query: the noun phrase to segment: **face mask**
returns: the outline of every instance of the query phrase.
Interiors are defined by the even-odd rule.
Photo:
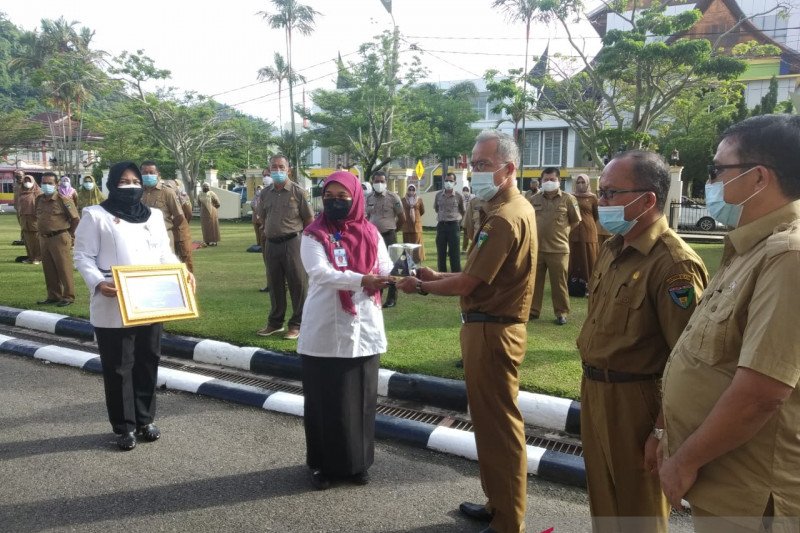
[[[724,224],[733,227],[737,227],[742,213],[744,204],[757,194],[761,192],[763,188],[754,193],[739,204],[730,204],[724,201],[724,186],[736,180],[752,170],[752,168],[726,182],[720,181],[710,184],[706,182],[705,191],[706,205],[710,213],[715,219]]]
[[[83,184],[83,188],[88,191],[90,191],[94,189],[95,185],[93,182],[84,182]]]
[[[472,189],[475,195],[483,200],[488,201],[492,199],[497,193],[500,187],[494,183],[494,176],[497,171],[493,172],[472,172]]]
[[[542,183],[542,187],[543,191],[548,192],[553,192],[557,191],[560,187],[560,185],[559,181],[545,181]]]
[[[341,220],[347,217],[352,207],[353,201],[336,198],[323,199],[323,207],[325,216],[332,220]]]
[[[454,182],[450,181],[444,181],[444,189],[447,190],[452,190],[454,187]]]
[[[621,206],[598,206],[599,223],[606,229],[613,234],[626,235],[635,225],[640,217],[650,209],[649,208],[643,212],[632,221],[627,221],[624,217],[624,212],[625,208],[642,198],[646,193],[641,195],[628,204]]]
[[[275,184],[281,184],[285,183],[288,178],[288,173],[284,171],[271,171],[270,175]]]
[[[203,188],[202,190],[203,192],[208,193],[210,189],[208,188]]]
[[[271,186],[273,183],[273,179],[269,176],[264,176],[263,179],[263,186],[266,187]]]
[[[156,175],[142,175],[142,180],[143,184],[147,187],[152,187],[156,185],[158,181],[158,176]]]
[[[42,188],[43,193],[47,195],[50,195],[54,194],[56,190],[56,186],[51,184],[42,184],[41,188]]]
[[[29,189],[33,187],[33,183],[28,181],[26,182],[24,182],[23,185],[26,189]]]
[[[111,200],[129,207],[134,205],[140,202],[143,195],[143,190],[141,186],[135,185],[123,185],[109,191],[109,196]]]
[[[385,192],[386,190],[386,183],[382,183],[378,182],[380,183],[373,183],[373,189],[376,193],[381,194]]]

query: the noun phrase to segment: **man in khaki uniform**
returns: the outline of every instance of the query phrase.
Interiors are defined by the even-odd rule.
[[[458,273],[441,273],[426,269],[419,270],[419,278],[406,277],[398,284],[402,291],[460,296],[462,315],[461,344],[470,412],[474,429],[482,484],[488,500],[485,505],[465,502],[458,507],[463,514],[476,520],[491,522],[485,532],[516,533],[524,531],[527,475],[527,459],[523,417],[518,409],[519,368],[526,351],[527,336],[526,323],[531,302],[537,252],[535,215],[530,205],[515,187],[519,151],[513,137],[495,130],[485,130],[478,135],[472,154],[473,177],[472,184],[474,193],[487,201],[486,218],[469,250],[464,272]]]
[[[385,172],[379,170],[373,174],[372,179],[373,194],[369,195],[366,200],[366,218],[377,227],[387,247],[397,242],[396,235],[397,228],[402,226],[405,222],[405,216],[400,197],[392,191],[387,191],[386,176]],[[391,285],[388,289],[388,297],[383,307],[388,308],[396,306],[396,287]]]
[[[540,188],[539,179],[531,178],[529,185],[529,189],[525,193],[525,199],[530,202],[533,197],[539,192]]]
[[[579,209],[576,199],[570,194],[560,190],[559,168],[549,167],[544,169],[542,176],[542,190],[531,197],[530,201],[536,213],[539,249],[537,261],[534,295],[530,318],[538,319],[541,312],[544,293],[545,274],[549,271],[552,301],[557,324],[565,325],[570,308],[567,280],[569,264],[569,233],[581,220]]]
[[[800,532],[800,329],[797,323],[800,273],[800,115],[760,115],[735,124],[723,132],[706,185],[706,202],[712,217],[734,228],[725,238],[721,264],[670,357],[664,374],[663,395],[664,438],[660,446],[665,455],[659,471],[663,490],[674,507],[684,498],[691,504],[696,532]]]
[[[53,172],[45,172],[42,177],[42,194],[36,198],[36,211],[40,244],[44,274],[47,290],[47,298],[37,304],[56,304],[60,307],[71,305],[75,298],[71,249],[75,231],[79,221],[77,206],[68,198],[63,197],[57,193],[57,178]]]
[[[142,202],[149,207],[159,209],[162,213],[170,241],[171,249],[176,252],[174,228],[179,228],[184,219],[183,211],[173,190],[166,188],[161,180],[160,173],[155,162],[147,160],[143,162],[141,166],[142,180],[144,190]]]
[[[19,195],[23,189],[23,184],[24,172],[20,170],[16,170],[13,174],[14,176],[13,195],[13,199],[12,204],[15,208],[15,212],[18,222],[20,226],[20,241],[24,241],[24,229],[22,223],[19,211],[17,209],[17,203]]]
[[[615,236],[602,247],[589,285],[590,291],[587,316],[577,341],[584,369],[581,390],[581,436],[594,532],[646,533],[667,531],[669,506],[655,474],[657,440],[652,434],[660,408],[660,378],[670,352],[690,317],[707,281],[707,273],[700,257],[670,229],[663,213],[670,185],[669,167],[658,154],[631,150],[617,156],[603,170],[599,187],[601,219]],[[608,217],[608,206],[624,206],[622,220]]]
[[[25,244],[27,256],[23,263],[32,264],[41,264],[41,252],[38,234],[38,225],[36,213],[36,199],[43,193],[32,175],[23,175],[22,186],[15,196],[15,209],[22,232],[22,238]]]
[[[272,186],[262,190],[259,203],[259,218],[262,222],[267,246],[266,251],[267,273],[271,307],[266,326],[256,333],[261,336],[268,336],[282,332],[287,308],[286,291],[287,283],[292,302],[292,314],[288,321],[288,330],[283,338],[293,340],[299,337],[303,307],[307,288],[307,277],[300,258],[300,243],[302,230],[313,220],[313,214],[309,205],[307,192],[288,178],[290,169],[288,159],[282,155],[275,155],[270,160],[270,172],[273,182]]]
[[[190,272],[193,272],[193,251],[190,227],[189,223],[193,217],[192,204],[188,194],[183,189],[182,185],[176,180],[162,180],[163,186],[173,191],[180,206],[183,214],[183,219],[180,224],[173,227],[173,234],[175,250],[176,254],[179,258],[187,267]]]

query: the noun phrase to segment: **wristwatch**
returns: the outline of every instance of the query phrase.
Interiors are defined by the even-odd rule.
[[[654,427],[652,433],[653,437],[660,441],[663,438],[664,434],[664,429],[662,428]]]
[[[420,280],[418,280],[416,284],[416,290],[418,294],[422,295],[426,295],[430,294],[428,292],[423,290],[422,287],[422,283],[424,283]]]

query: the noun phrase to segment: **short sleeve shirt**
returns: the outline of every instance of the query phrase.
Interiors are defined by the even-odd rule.
[[[38,223],[38,230],[40,234],[47,233],[69,229],[74,219],[78,219],[79,215],[75,204],[71,199],[63,197],[56,193],[52,195],[41,195],[36,198],[36,212]]]
[[[547,253],[569,253],[569,236],[571,226],[581,220],[578,204],[574,196],[559,189],[554,195],[550,196],[541,191],[531,197],[530,202],[536,213],[538,233],[539,251]]]
[[[532,300],[537,250],[536,223],[533,209],[515,187],[500,192],[486,204],[487,215],[470,247],[464,272],[482,280],[472,293],[461,298],[461,308],[463,312],[479,312],[512,319],[521,323],[527,321]]]
[[[587,316],[577,340],[582,362],[592,367],[628,373],[653,375],[662,373],[670,352],[691,316],[707,282],[707,273],[701,258],[669,228],[665,217],[661,217],[631,243],[623,249],[623,237],[617,236],[603,244],[589,283],[589,298]]]
[[[450,194],[444,191],[440,191],[435,197],[435,210],[437,214],[437,222],[447,222],[460,221],[464,212],[463,199],[461,194],[457,192]]]
[[[397,218],[404,213],[401,201],[399,197],[395,192],[387,191],[382,194],[375,193],[369,196],[366,203],[366,213],[367,219],[377,227],[379,232],[382,233],[397,229]]]
[[[671,455],[700,426],[731,383],[738,367],[748,368],[794,388],[790,396],[750,441],[701,467],[696,482],[685,497],[691,503],[720,516],[761,516],[771,495],[776,516],[799,516],[800,511],[800,331],[797,320],[800,289],[800,201],[796,201],[731,232],[726,238],[721,266],[707,288],[695,312],[672,352],[664,374],[663,393],[667,451]]]
[[[178,201],[175,192],[171,189],[166,187],[160,180],[154,187],[144,187],[142,202],[149,207],[157,208],[162,212],[165,224],[167,230],[172,230],[173,226],[173,221],[175,217],[181,217],[183,213]]]
[[[293,182],[287,180],[284,187],[280,189],[273,186],[261,191],[259,205],[259,218],[262,222],[265,236],[269,238],[276,238],[285,236],[289,234],[301,232],[304,228],[304,221],[313,218],[307,194],[303,189]]]

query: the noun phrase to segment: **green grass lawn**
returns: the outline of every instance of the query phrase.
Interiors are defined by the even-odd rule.
[[[257,290],[266,284],[261,255],[244,252],[255,240],[250,222],[221,224],[222,239],[218,247],[199,249],[194,254],[195,271],[198,281],[199,319],[173,322],[166,325],[169,332],[218,339],[245,346],[255,346],[284,351],[294,351],[297,341],[258,337],[255,332],[264,326],[269,307],[269,296]],[[399,294],[397,307],[384,311],[389,350],[382,358],[382,367],[400,371],[463,379],[463,372],[453,365],[460,356],[459,339],[460,322],[458,300],[453,298]],[[567,326],[557,326],[553,320],[548,286],[542,319],[530,323],[527,355],[521,369],[521,386],[526,390],[573,398],[579,396],[580,366],[575,340],[586,314],[586,299],[572,299],[572,312]],[[46,297],[41,266],[14,263],[14,257],[25,254],[24,247],[9,245],[20,236],[15,215],[0,215],[0,262],[2,266],[0,304],[13,307],[39,309],[88,318],[88,292],[77,271],[75,277],[77,296],[75,305],[63,309],[50,306],[37,306],[35,302]],[[722,245],[694,245],[712,273],[720,262]],[[426,264],[435,266],[434,231],[425,232]],[[193,238],[200,240],[199,220],[192,223]]]

